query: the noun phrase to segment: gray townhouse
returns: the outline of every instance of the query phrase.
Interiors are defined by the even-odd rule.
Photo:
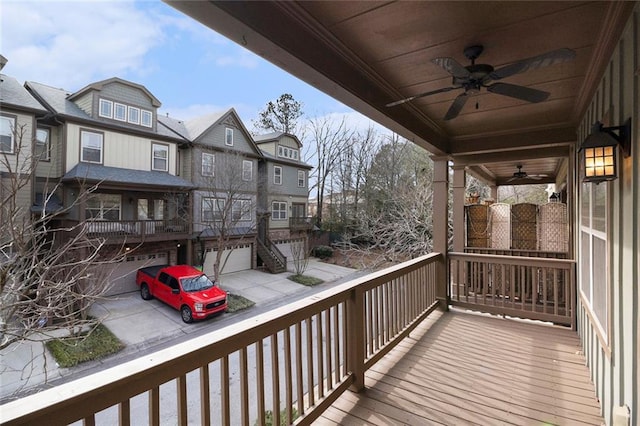
[[[188,141],[158,123],[157,111],[162,103],[142,85],[116,78],[111,78],[88,85],[74,93],[35,82],[25,82],[25,88],[49,113],[38,122],[38,128],[47,132],[49,144],[48,168],[43,166],[38,169],[34,201],[38,200],[39,195],[62,183],[57,193],[66,210],[61,219],[71,227],[84,223],[88,235],[103,238],[115,250],[121,250],[126,259],[111,267],[112,286],[109,293],[116,294],[135,290],[135,271],[141,266],[178,262],[178,248],[187,241],[190,235],[190,221],[185,213],[188,207],[169,202],[179,194],[185,203],[194,184],[179,176],[178,153],[187,147]],[[94,188],[90,197],[83,197],[89,188]]]
[[[308,172],[312,168],[300,159],[301,142],[292,134],[271,134],[253,138],[234,109],[187,120],[158,115],[160,101],[144,86],[116,77],[90,84],[75,92],[27,81],[22,87],[13,77],[2,76],[2,149],[4,154],[14,155],[16,139],[8,129],[21,125],[29,142],[29,155],[37,152],[39,160],[34,168],[35,180],[18,195],[26,213],[40,211],[57,212],[56,221],[71,228],[81,225],[89,236],[104,239],[113,252],[120,252],[125,260],[109,266],[112,284],[109,294],[119,294],[136,290],[135,273],[139,267],[169,263],[200,264],[208,274],[213,274],[219,248],[223,250],[218,272],[225,273],[261,267],[273,272],[286,270],[290,241],[305,240],[311,222],[306,218],[308,191]],[[2,170],[2,176],[8,176],[9,170]]]

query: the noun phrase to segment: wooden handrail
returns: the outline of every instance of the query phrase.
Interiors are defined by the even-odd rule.
[[[282,408],[291,422],[294,407],[302,415],[299,424],[310,424],[352,384],[356,390],[362,389],[364,371],[405,336],[438,305],[436,298],[436,271],[443,258],[441,254],[430,254],[351,281],[304,299],[207,334],[57,387],[0,406],[3,424],[59,424],[84,420],[88,423],[121,423],[121,419],[135,419],[133,397],[146,392],[150,396],[142,417],[156,420],[159,415],[159,387],[173,380],[177,394],[177,418],[188,419],[195,417],[194,422],[208,424],[210,405],[202,403],[196,413],[188,412],[186,374],[199,376],[200,387],[188,386],[190,394],[197,392],[208,401],[215,397],[209,382],[209,371],[219,367],[221,380],[219,420],[212,423],[228,424],[233,412],[252,424],[254,419],[264,417],[257,410],[271,409],[278,424]],[[230,382],[230,357],[239,358],[239,381]],[[248,387],[259,390],[257,407],[250,407]],[[271,342],[271,356],[267,360],[260,347]],[[255,385],[248,386],[247,377],[254,369],[256,373]],[[266,372],[272,372],[271,382],[264,378]],[[271,405],[264,399],[270,391]],[[248,356],[250,350],[256,357]]]

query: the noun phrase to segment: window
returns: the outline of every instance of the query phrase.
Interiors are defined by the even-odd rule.
[[[608,227],[608,192],[609,184],[605,183],[598,184],[588,183],[582,183],[580,222],[581,251],[580,260],[580,289],[583,297],[591,311],[603,336],[607,338],[609,306],[608,294],[610,270],[607,239]]]
[[[153,218],[157,220],[161,220],[164,219],[164,200],[158,199],[156,199],[152,201],[154,206],[153,213]]]
[[[215,158],[214,154],[206,153],[202,153],[202,175],[205,176],[214,176],[214,172]]]
[[[302,170],[298,170],[298,187],[305,187],[306,185],[305,172]]]
[[[128,122],[134,124],[139,124],[140,122],[140,109],[138,108],[129,106],[128,109]]]
[[[152,112],[146,110],[142,110],[141,113],[141,125],[147,127],[152,127]]]
[[[282,202],[274,201],[272,204],[272,219],[275,220],[286,220],[287,218],[287,204],[286,202]]]
[[[113,117],[113,102],[108,100],[103,99],[99,99],[99,115],[100,117],[111,118]]]
[[[241,221],[251,221],[251,200],[234,200],[232,206],[232,219],[234,222]]]
[[[278,156],[280,157],[297,160],[299,155],[298,150],[296,149],[291,148],[278,145]]]
[[[228,146],[233,146],[234,143],[233,138],[233,129],[229,128],[226,128],[225,135],[225,144]]]
[[[49,136],[50,134],[49,129],[41,128],[37,128],[36,133],[35,150],[34,155],[40,160],[48,161],[50,159],[49,140]]]
[[[205,222],[218,221],[222,220],[223,213],[225,204],[225,200],[220,198],[202,198],[202,220]]]
[[[152,162],[152,170],[159,171],[168,171],[168,161],[169,147],[166,145],[157,144],[153,143],[152,146],[153,155]]]
[[[103,163],[103,134],[89,131],[81,130],[81,157],[80,161],[92,163]]]
[[[278,166],[274,166],[274,184],[279,185],[283,184],[282,183],[282,167]]]
[[[119,195],[109,194],[104,194],[96,193],[87,200],[85,214],[86,219],[106,220],[115,221],[119,221],[121,214],[121,198]]]
[[[116,120],[122,121],[126,121],[127,117],[126,118],[127,112],[127,106],[123,104],[119,103],[115,103],[114,106],[114,117],[112,117]]]
[[[14,139],[15,119],[10,117],[0,116],[0,152],[9,153],[14,153]]]
[[[249,160],[243,160],[242,173],[242,180],[245,181],[250,181],[252,180],[252,176],[253,162]]]

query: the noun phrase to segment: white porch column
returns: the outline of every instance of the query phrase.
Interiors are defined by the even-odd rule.
[[[439,301],[441,310],[448,310],[447,290],[448,286],[448,261],[447,257],[448,247],[448,183],[449,179],[448,164],[448,159],[445,157],[432,157],[434,164],[433,191],[433,210],[432,214],[433,222],[433,251],[443,254],[443,261],[438,271],[437,286],[437,297]]]
[[[453,174],[453,252],[463,252],[465,243],[465,224],[464,209],[466,182],[466,165],[454,165],[453,168],[454,173]]]

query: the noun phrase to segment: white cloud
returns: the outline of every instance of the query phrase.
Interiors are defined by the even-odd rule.
[[[250,116],[246,114],[249,112],[253,115],[254,109],[252,106],[241,104],[226,105],[206,104],[192,104],[185,107],[172,107],[162,108],[159,112],[160,115],[165,115],[168,113],[170,117],[181,120],[187,120],[205,115],[229,110],[230,108],[234,108],[240,117],[246,127],[250,130],[251,128]]]
[[[71,90],[78,89],[92,81],[133,72],[144,72],[144,57],[147,52],[163,40],[163,33],[152,15],[138,9],[134,2],[98,1],[70,2],[47,1],[33,2],[3,1],[1,24],[2,53],[9,61],[3,71],[22,80],[33,80]]]

